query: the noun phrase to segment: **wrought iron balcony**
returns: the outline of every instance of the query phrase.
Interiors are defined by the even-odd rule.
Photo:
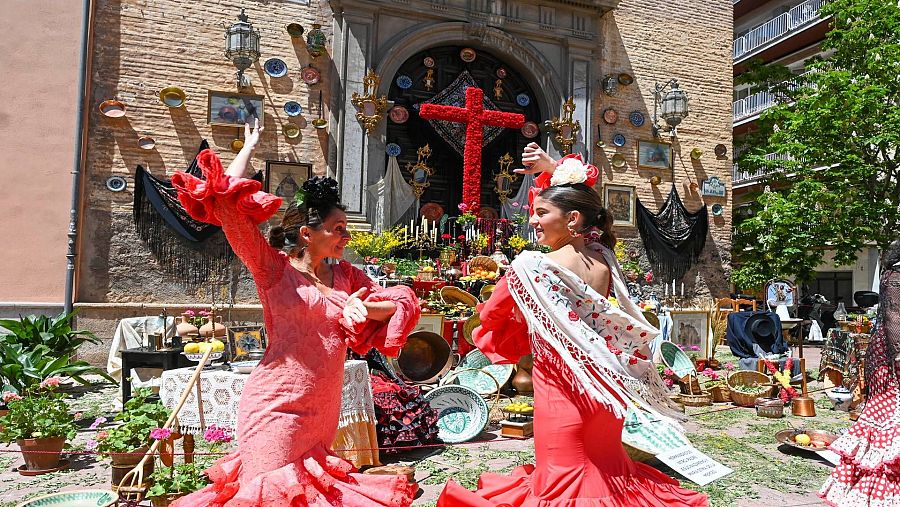
[[[819,11],[827,0],[807,0],[784,13],[752,29],[746,34],[733,40],[733,60],[736,62],[754,51],[775,41],[789,37],[792,33],[800,29],[813,24],[820,19]]]
[[[779,100],[777,94],[767,91],[761,91],[739,100],[733,102],[733,123],[737,123],[754,116],[771,107],[777,104]],[[796,89],[800,84],[805,76],[818,71],[814,70],[810,70],[786,82],[788,88],[792,90]]]
[[[768,168],[756,168],[748,170],[743,170],[734,162],[733,167],[732,187],[737,188],[753,184],[765,179],[768,175],[773,173],[773,170]],[[765,160],[796,160],[791,156],[786,154],[770,153],[765,155]],[[782,171],[785,166],[777,166],[776,171]]]

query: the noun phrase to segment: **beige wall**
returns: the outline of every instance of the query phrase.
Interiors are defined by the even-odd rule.
[[[3,190],[3,214],[0,224],[3,252],[0,256],[0,305],[28,302],[63,303],[65,271],[75,133],[82,2],[77,0],[6,0],[3,4],[4,28],[0,33],[0,47],[5,48],[2,56],[5,99],[0,107],[0,144],[4,152],[0,178],[0,186]]]
[[[623,0],[618,9],[603,17],[603,56],[600,63],[599,79],[608,73],[627,72],[636,78],[631,86],[619,86],[616,94],[610,97],[598,89],[594,97],[594,130],[599,123],[607,146],[602,149],[594,148],[594,158],[601,166],[601,184],[609,183],[635,186],[638,197],[651,212],[658,210],[672,187],[672,173],[636,167],[637,141],[649,139],[654,106],[653,87],[674,77],[689,97],[690,113],[679,127],[673,143],[674,182],[688,210],[695,211],[705,203],[709,206],[719,202],[725,209],[722,217],[709,216],[709,233],[702,259],[684,277],[685,291],[720,296],[730,291],[731,226],[732,66],[732,4],[726,1],[674,0],[665,4],[651,0]],[[711,176],[717,176],[727,185],[726,198],[703,196],[689,186],[693,182],[699,183]],[[604,123],[600,114],[606,107],[614,107],[619,113],[618,123],[611,125]],[[643,112],[647,122],[640,128],[632,127],[627,118],[632,110]],[[636,228],[619,227],[617,231],[622,238],[633,238],[633,245],[641,244]],[[627,166],[621,169],[612,168],[608,160],[618,151],[626,156]],[[617,149],[611,142],[614,132],[626,135],[627,145]],[[720,158],[715,156],[714,147],[720,143],[728,147],[728,156]],[[704,152],[700,160],[691,160],[690,153],[695,146]],[[650,185],[649,180],[655,174],[663,180],[658,186]],[[669,141],[668,134],[663,132],[663,140]]]

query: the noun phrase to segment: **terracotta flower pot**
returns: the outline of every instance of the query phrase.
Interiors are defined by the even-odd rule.
[[[18,439],[17,442],[22,452],[27,469],[36,471],[53,469],[58,466],[60,459],[60,455],[65,443],[65,437],[57,437],[55,438],[23,439]]]
[[[167,494],[169,495],[153,497],[150,498],[152,507],[167,507],[173,502],[177,499],[183,496],[183,494]]]
[[[127,453],[109,453],[109,457],[114,465],[129,466],[134,466],[143,458],[143,454],[149,449],[149,446],[144,446]]]

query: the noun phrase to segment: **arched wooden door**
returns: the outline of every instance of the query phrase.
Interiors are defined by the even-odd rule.
[[[393,104],[405,107],[409,113],[409,119],[403,123],[397,123],[388,118],[386,142],[398,144],[402,150],[397,159],[406,180],[410,182],[412,175],[406,170],[407,164],[415,164],[417,160],[416,150],[427,143],[433,151],[427,164],[436,170],[429,179],[430,185],[421,197],[421,204],[432,202],[439,203],[452,217],[459,214],[457,207],[462,197],[462,155],[443,139],[428,122],[419,117],[415,105],[429,100],[454,82],[463,71],[468,71],[487,97],[502,111],[525,114],[526,120],[541,124],[542,120],[535,95],[524,79],[500,60],[484,50],[477,50],[475,60],[467,63],[461,57],[462,46],[444,46],[423,51],[406,60],[393,79],[388,95]],[[507,152],[515,159],[512,168],[521,167],[520,154],[527,143],[539,138],[526,138],[520,130],[504,129],[493,141],[482,149],[481,208],[489,207],[500,212],[500,196],[494,191],[496,175],[500,168],[499,160]],[[427,91],[424,81],[430,68],[424,64],[426,57],[433,60],[433,87]],[[502,92],[499,98],[495,95],[495,87],[504,70],[505,74],[500,85]],[[518,191],[522,177],[517,177],[512,186],[510,197]],[[397,81],[404,81],[407,76],[413,83],[409,88],[402,88]],[[519,96],[528,97],[528,104],[523,107],[524,100],[516,101]]]

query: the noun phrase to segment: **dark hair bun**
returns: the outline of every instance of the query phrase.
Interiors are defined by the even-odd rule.
[[[280,226],[277,226],[270,229],[269,234],[269,244],[276,248],[280,248],[284,247],[285,243],[285,239],[284,228]]]
[[[606,225],[608,218],[608,212],[605,207],[601,209],[596,218],[595,219],[595,223],[592,225],[599,228],[601,228]]]
[[[306,195],[306,203],[308,207],[314,207],[322,204],[329,205],[338,204],[340,199],[338,187],[338,183],[334,178],[317,176],[307,180],[302,184],[302,188]]]

